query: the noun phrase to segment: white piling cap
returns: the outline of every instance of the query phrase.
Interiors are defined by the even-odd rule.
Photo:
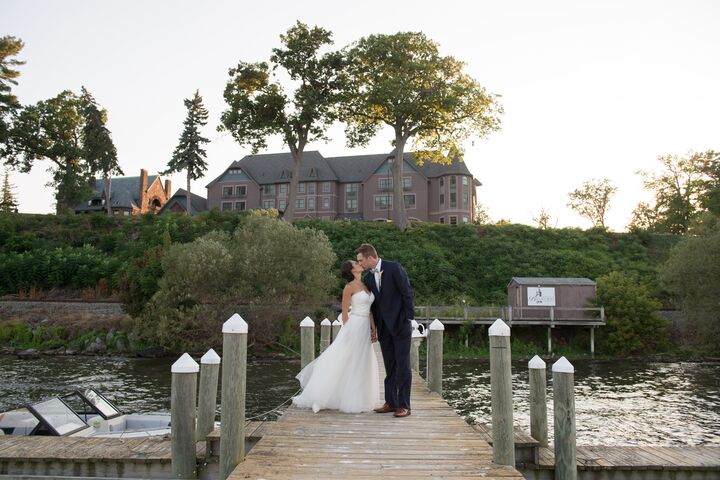
[[[416,329],[415,328],[412,332],[412,338],[417,338],[421,339],[426,337]]]
[[[338,320],[334,320],[332,323],[333,326],[343,325],[341,324],[343,323]]]
[[[239,314],[235,313],[226,321],[223,325],[222,333],[248,333],[248,325],[242,318]]]
[[[572,364],[566,359],[563,355],[558,361],[553,364],[552,369],[553,372],[562,373],[574,373],[574,368]]]
[[[200,364],[220,364],[221,360],[220,356],[211,348],[201,357]]]
[[[307,316],[301,321],[300,326],[303,327],[315,327],[315,324],[312,319],[308,316]]]
[[[322,326],[330,326],[331,324],[332,323],[328,320],[330,319],[325,318],[321,323]]]
[[[546,369],[546,363],[537,355],[535,355],[528,363],[528,368],[533,369]]]
[[[199,366],[188,353],[184,353],[171,367],[171,373],[197,373],[199,370]]]
[[[499,336],[503,337],[505,336],[510,337],[510,328],[502,319],[498,319],[488,328],[488,336]]]
[[[444,330],[444,325],[438,320],[440,319],[436,319],[430,324],[429,329],[432,330]]]
[[[414,329],[418,329],[419,324],[418,323],[416,320],[412,319],[411,322],[411,327]]]

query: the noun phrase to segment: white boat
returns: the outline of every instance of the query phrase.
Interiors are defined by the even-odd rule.
[[[75,391],[67,395],[46,400],[0,414],[0,435],[28,435],[120,438],[159,436],[169,435],[170,431],[170,414],[125,414],[116,406],[95,389],[90,388],[83,391]]]

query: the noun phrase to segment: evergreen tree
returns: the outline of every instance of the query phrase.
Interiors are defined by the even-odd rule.
[[[165,175],[176,172],[187,171],[187,201],[186,205],[187,215],[191,215],[191,181],[202,177],[207,168],[206,157],[206,152],[201,146],[210,141],[199,133],[199,129],[207,124],[208,112],[203,105],[202,98],[197,90],[193,98],[183,100],[188,112],[184,123],[185,127],[178,144],[168,165],[168,169],[160,174]]]
[[[13,68],[24,64],[26,62],[11,58],[17,55],[22,49],[24,45],[22,41],[12,36],[0,37],[0,158],[10,156],[9,144],[10,118],[14,111],[20,107],[18,100],[11,92],[11,85],[17,85],[16,79],[21,74]]]
[[[15,198],[13,191],[14,188],[11,184],[9,180],[9,171],[10,170],[6,169],[2,189],[2,196],[0,199],[0,212],[7,213],[12,213],[17,212],[18,203]]]
[[[112,215],[111,204],[111,175],[124,175],[118,163],[116,150],[109,131],[106,126],[107,118],[107,111],[100,108],[94,98],[86,88],[82,86],[81,104],[85,122],[83,128],[83,144],[84,156],[89,165],[92,174],[101,173],[104,183],[106,202],[107,215]]]

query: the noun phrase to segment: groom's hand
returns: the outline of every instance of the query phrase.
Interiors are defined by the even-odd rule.
[[[372,329],[370,339],[371,337],[371,342],[373,343],[377,342],[377,334],[376,330],[373,330]]]

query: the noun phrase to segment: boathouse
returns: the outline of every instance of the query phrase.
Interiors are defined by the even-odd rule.
[[[517,277],[513,277],[507,287],[508,306],[512,308],[512,320],[568,320],[585,318],[596,299],[596,283],[588,278]]]

